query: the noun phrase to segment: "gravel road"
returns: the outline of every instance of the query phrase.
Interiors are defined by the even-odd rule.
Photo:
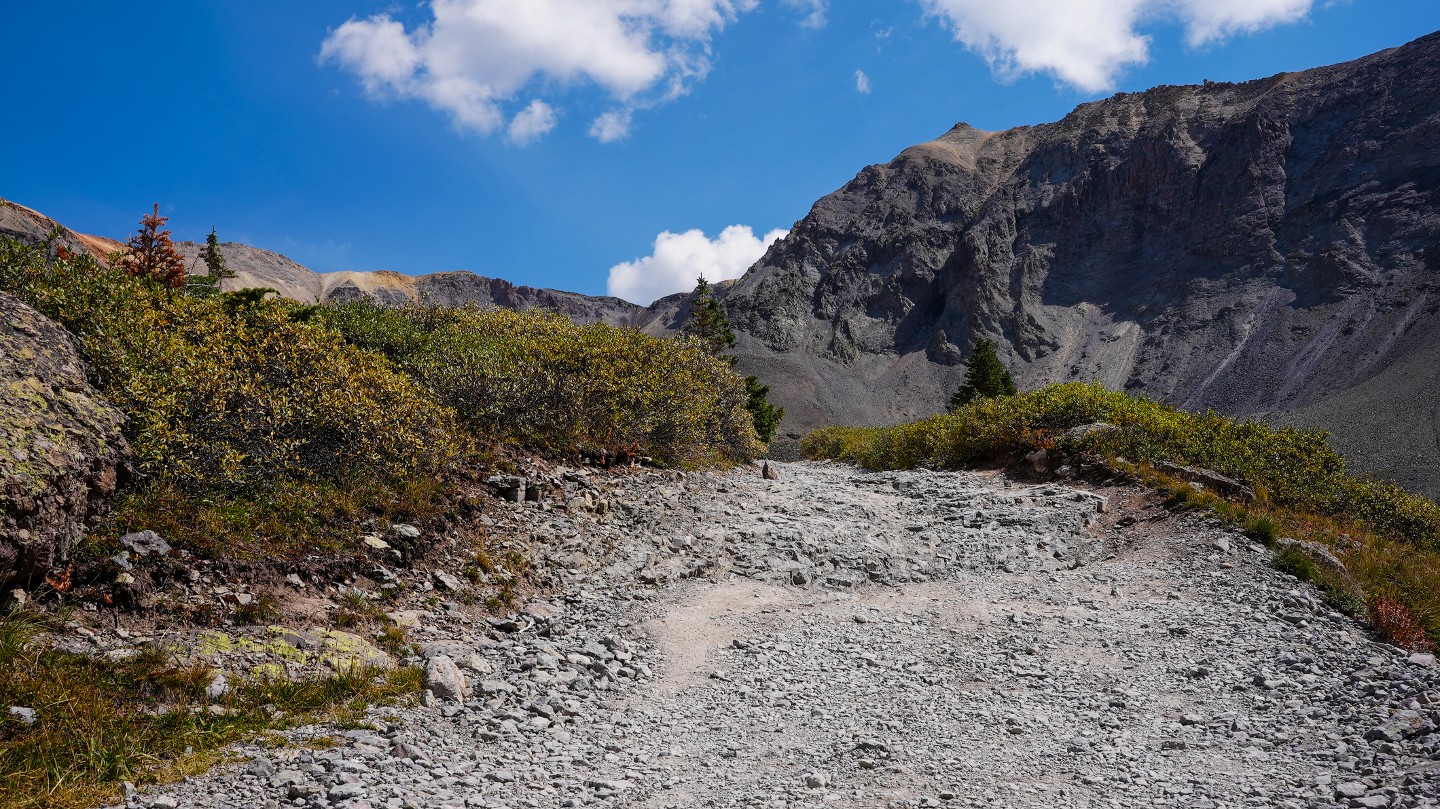
[[[1201,516],[1170,514],[1137,488],[1028,485],[991,474],[915,472],[869,474],[841,464],[778,464],[779,480],[763,480],[754,468],[710,475],[643,474],[618,484],[608,516],[581,519],[516,504],[512,520],[534,536],[535,555],[565,571],[561,591],[510,616],[458,624],[437,613],[421,633],[436,695],[423,705],[374,709],[370,729],[300,728],[290,734],[295,747],[238,749],[255,760],[133,797],[133,806],[256,807],[827,807],[1438,806],[1440,796],[1440,673],[1433,660],[1375,642],[1362,627],[1326,606],[1314,590],[1269,567],[1269,551]],[[306,740],[329,735],[341,744],[306,750]]]

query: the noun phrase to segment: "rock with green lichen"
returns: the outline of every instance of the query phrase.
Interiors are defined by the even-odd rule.
[[[88,524],[99,512],[129,463],[129,450],[120,430],[125,417],[86,382],[84,365],[69,334],[55,323],[8,294],[0,293],[0,588],[37,583],[48,571],[63,565]]]

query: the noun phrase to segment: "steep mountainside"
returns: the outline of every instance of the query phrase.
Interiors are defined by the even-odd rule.
[[[1304,409],[1303,421],[1333,429],[1341,446],[1367,444],[1367,468],[1383,469],[1432,494],[1439,492],[1435,374],[1394,371],[1440,367],[1440,209],[1440,34],[1354,62],[1240,84],[1158,88],[1083,105],[1058,123],[987,134],[962,123],[936,141],[911,148],[887,165],[867,167],[847,186],[823,200],[724,297],[732,318],[742,331],[742,367],[771,382],[792,433],[827,422],[886,423],[936,412],[961,379],[968,347],[976,337],[992,338],[1024,387],[1065,380],[1093,380],[1187,407],[1245,414]],[[1407,418],[1386,420],[1384,410],[1404,401]]]

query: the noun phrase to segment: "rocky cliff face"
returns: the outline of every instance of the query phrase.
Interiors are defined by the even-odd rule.
[[[84,532],[85,524],[113,491],[129,460],[129,449],[120,431],[124,416],[86,383],[82,362],[67,331],[8,294],[0,293],[0,591],[17,582],[32,583],[65,560]]]
[[[1354,419],[1403,401],[1418,403],[1405,431],[1380,429],[1367,437],[1410,457],[1371,458],[1370,469],[1429,471],[1427,479],[1397,476],[1434,494],[1439,489],[1435,374],[1397,373],[1383,388],[1369,383],[1399,367],[1435,368],[1440,357],[1440,148],[1440,34],[1354,62],[1246,83],[1158,88],[1083,105],[1058,123],[988,134],[962,124],[935,141],[911,148],[887,165],[867,167],[847,186],[823,200],[724,297],[732,318],[742,331],[742,367],[766,379],[787,411],[787,433],[827,423],[884,423],[937,412],[960,380],[967,348],[976,337],[992,338],[1024,387],[1065,380],[1092,380],[1190,408],[1245,414],[1306,409],[1305,421],[1331,428],[1345,447]]]

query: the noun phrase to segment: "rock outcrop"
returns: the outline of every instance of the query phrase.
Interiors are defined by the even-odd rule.
[[[1065,380],[1093,380],[1192,409],[1247,415],[1301,411],[1297,420],[1333,430],[1342,448],[1368,447],[1362,468],[1393,472],[1405,484],[1435,494],[1440,488],[1434,368],[1440,367],[1440,129],[1440,38],[1440,33],[1354,62],[1239,84],[1157,88],[1082,105],[1060,122],[990,134],[961,124],[937,140],[908,149],[889,164],[867,167],[848,185],[822,200],[722,298],[741,335],[741,369],[761,376],[788,414],[783,430],[792,433],[826,423],[888,423],[938,412],[961,380],[969,345],[978,338],[992,339],[1024,388]],[[1406,413],[1400,424],[1384,415],[1392,408]]]
[[[0,292],[0,588],[35,582],[64,561],[127,467],[130,450],[120,432],[124,416],[86,383],[83,364],[67,331],[13,297]]]

